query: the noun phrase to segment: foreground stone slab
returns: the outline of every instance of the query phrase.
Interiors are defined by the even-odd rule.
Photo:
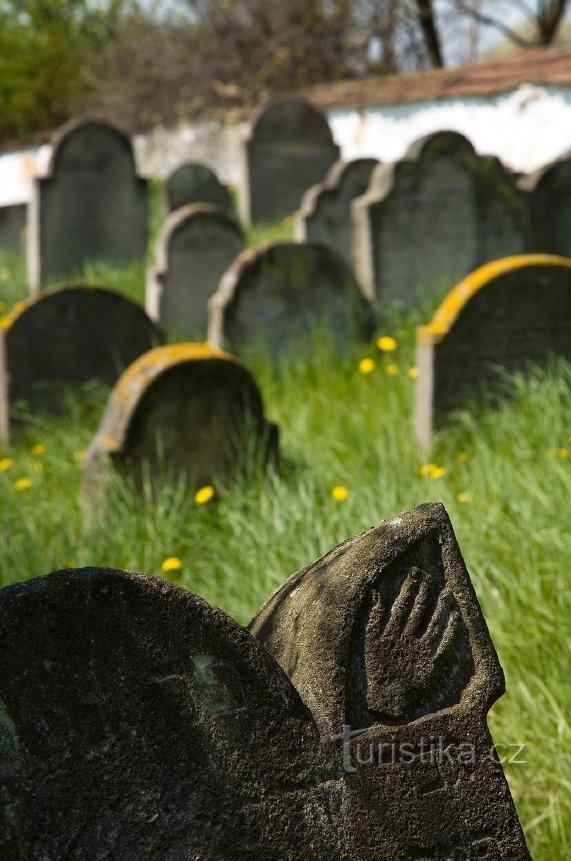
[[[148,315],[169,331],[186,338],[204,338],[208,323],[208,301],[216,291],[221,277],[235,259],[244,250],[245,240],[243,231],[235,219],[218,206],[198,204],[179,208],[166,219],[157,243],[156,264],[148,273],[146,292],[146,308]]]
[[[254,378],[246,368],[229,354],[200,344],[180,344],[156,348],[143,355],[125,371],[112,392],[97,433],[84,458],[84,499],[89,509],[102,503],[108,467],[113,465],[132,479],[140,491],[153,477],[179,480],[182,476],[192,485],[199,487],[215,483],[218,478],[229,479],[247,464],[249,456],[257,453],[262,464],[277,456],[277,427],[265,420],[261,395]]]
[[[392,519],[343,544],[293,576],[270,597],[248,627],[279,663],[311,710],[323,739],[330,738],[345,771],[339,785],[339,839],[345,858],[373,861],[401,859],[529,859],[528,853],[501,764],[497,761],[485,714],[504,691],[503,674],[444,506],[428,503]]]
[[[326,794],[316,779],[320,738],[310,714],[279,667],[256,640],[228,616],[187,591],[155,577],[107,569],[89,568],[58,572],[0,590],[0,857],[9,861],[110,858],[132,861],[145,859],[271,861],[330,857],[334,844]]]
[[[529,214],[523,194],[516,188],[515,181],[496,158],[479,156],[466,138],[456,132],[438,132],[414,143],[400,162],[375,167],[367,193],[353,202],[355,272],[368,296],[407,307],[424,295],[439,294],[478,266],[508,254],[522,253],[529,248]]]
[[[430,446],[433,428],[441,424],[450,411],[482,396],[497,398],[505,390],[504,371],[524,370],[528,365],[545,366],[551,355],[571,359],[571,259],[551,255],[531,254],[503,258],[480,268],[456,285],[438,309],[429,325],[417,328],[417,364],[419,371],[416,390],[416,436],[423,447]]]
[[[7,440],[20,422],[15,412],[18,402],[25,402],[29,412],[60,412],[64,405],[64,392],[71,386],[93,380],[113,384],[123,369],[139,356],[162,341],[162,333],[138,305],[120,294],[100,287],[72,284],[44,292],[16,306],[12,312],[0,321],[0,436]]]
[[[292,214],[298,209],[303,193],[311,186],[322,181],[330,167],[339,158],[340,148],[335,144],[326,118],[309,103],[301,99],[280,99],[263,106],[254,116],[248,138],[244,143],[242,157],[242,174],[239,187],[239,201],[241,218],[245,223],[274,220]]]
[[[187,162],[176,168],[165,180],[164,191],[164,201],[166,213],[168,214],[184,206],[195,204],[209,204],[221,207],[230,214],[232,210],[232,201],[228,188],[220,182],[214,171],[205,164],[194,162]]]
[[[257,354],[269,355],[274,361],[287,360],[311,349],[318,331],[325,332],[341,351],[352,336],[366,339],[371,333],[372,312],[370,304],[361,291],[350,268],[336,252],[319,243],[268,243],[242,253],[222,277],[219,287],[209,303],[209,342],[218,349],[229,344],[234,352],[251,356]]]
[[[74,121],[64,126],[56,136],[47,176],[35,179],[28,226],[28,277],[31,290],[37,290],[49,280],[77,277],[86,263],[97,260],[123,264],[142,259],[146,253],[148,237],[147,181],[136,175],[134,156],[129,138],[108,124],[90,121]]]

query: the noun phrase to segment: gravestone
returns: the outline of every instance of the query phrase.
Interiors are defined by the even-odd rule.
[[[486,722],[486,712],[504,692],[503,674],[449,520],[441,504],[423,504],[344,543],[292,577],[270,597],[248,627],[281,666],[312,713],[324,742],[329,739],[344,773],[338,799],[343,858],[376,861],[420,859],[529,859],[524,837]]]
[[[371,306],[362,294],[353,274],[343,259],[326,246],[315,243],[270,243],[242,253],[222,277],[218,290],[210,301],[209,342],[220,349],[227,341],[235,353],[268,354],[274,359],[285,359],[308,349],[313,342],[316,330],[326,331],[340,350],[354,334],[365,339],[371,334]]]
[[[228,188],[220,182],[213,170],[203,163],[189,162],[179,166],[167,177],[164,187],[164,204],[167,215],[168,214],[181,207],[193,204],[211,204],[220,207],[231,214],[232,210],[232,201]]]
[[[294,213],[299,206],[303,193],[311,186],[322,181],[329,168],[339,157],[339,147],[335,144],[326,118],[309,103],[300,99],[280,99],[263,106],[254,116],[248,138],[243,144],[242,155],[242,174],[239,186],[239,199],[241,219],[246,223],[274,220]]]
[[[349,162],[337,161],[331,168],[323,182],[313,186],[305,192],[299,209],[295,216],[295,239],[299,241],[318,241],[336,250],[345,259],[348,264],[352,266],[352,246],[353,230],[351,214],[351,202],[366,192],[373,169],[380,163],[374,158],[360,158]]]
[[[222,275],[245,246],[244,235],[238,223],[220,207],[211,205],[192,205],[176,210],[166,219],[157,243],[156,264],[148,273],[146,293],[146,308],[150,317],[158,321],[166,328],[187,338],[204,336],[208,323],[208,300],[215,293]]]
[[[367,193],[353,202],[355,271],[369,297],[410,306],[419,295],[440,293],[481,264],[509,254],[516,254],[527,250],[529,242],[528,211],[524,197],[496,157],[480,157],[466,138],[454,132],[438,132],[413,144],[402,161],[375,167]]]
[[[562,356],[571,361],[571,260],[549,255],[531,254],[505,258],[481,267],[458,284],[448,295],[436,312],[430,324],[417,328],[417,350],[416,435],[423,447],[430,444],[433,427],[439,425],[450,411],[482,396],[505,396],[505,371],[525,370],[527,365],[545,365],[550,356]]]
[[[64,404],[64,392],[68,387],[92,380],[113,384],[123,369],[137,357],[163,341],[160,331],[139,306],[120,294],[100,287],[81,285],[68,285],[44,292],[16,306],[12,312],[0,321],[0,436],[6,440],[20,422],[17,412],[19,402],[25,402],[28,410],[33,413],[41,411],[60,412]]]
[[[532,251],[571,257],[571,151],[529,177],[525,177],[520,180],[520,187],[527,192],[531,215]]]
[[[27,212],[26,204],[16,205],[0,206],[0,250],[6,250],[21,253],[25,246],[24,239],[25,235]]]
[[[84,495],[87,510],[103,504],[105,482],[110,464],[132,479],[138,491],[142,491],[148,478],[165,476],[177,480],[183,477],[196,487],[210,485],[219,478],[230,478],[248,465],[248,457],[256,453],[262,462],[277,456],[277,427],[264,419],[262,398],[253,376],[244,366],[228,354],[199,344],[178,344],[154,349],[142,356],[125,371],[112,392],[97,433],[84,459]]]
[[[36,291],[50,279],[76,277],[87,262],[106,261],[116,264],[125,264],[143,258],[147,250],[148,230],[147,181],[136,175],[134,157],[129,138],[111,126],[100,122],[82,121],[69,123],[60,131],[55,140],[47,175],[34,180],[28,232],[28,276],[31,289]]]
[[[318,735],[310,714],[281,670],[258,642],[233,620],[188,591],[155,577],[107,569],[88,568],[60,571],[0,590],[0,648],[3,652],[0,679],[0,857],[10,861],[38,859],[129,859],[275,861],[330,857],[332,824],[323,788],[317,779]]]

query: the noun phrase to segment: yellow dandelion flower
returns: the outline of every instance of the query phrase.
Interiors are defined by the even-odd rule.
[[[347,488],[343,486],[334,486],[331,491],[331,497],[336,501],[346,501],[349,495],[349,492]]]
[[[459,493],[458,493],[456,498],[458,502],[458,503],[463,504],[471,500],[471,494],[468,492],[464,491]]]
[[[180,558],[173,556],[171,556],[164,559],[161,565],[162,571],[166,573],[181,570],[183,566],[183,564]]]
[[[32,486],[32,481],[28,478],[25,477],[18,479],[14,482],[13,486],[15,490],[20,491],[28,489]]]
[[[461,452],[457,455],[456,459],[456,462],[461,465],[467,463],[470,459],[470,455],[466,452]]]
[[[429,463],[422,465],[419,470],[420,475],[423,476],[430,475],[432,472],[436,467],[436,465],[432,463]]]
[[[415,366],[413,366],[408,369],[408,375],[411,379],[415,379],[417,378],[419,374],[419,369]]]
[[[386,371],[388,375],[393,376],[397,375],[399,372],[399,366],[395,364],[390,364],[386,366]]]
[[[13,461],[10,457],[7,457],[0,459],[0,472],[3,472],[7,470],[12,466]]]
[[[390,336],[382,336],[377,339],[377,346],[380,351],[385,352],[394,352],[397,348],[397,342],[395,338]]]
[[[73,457],[76,461],[80,461],[84,459],[86,453],[85,450],[80,450],[73,452]]]
[[[215,490],[213,486],[208,485],[201,488],[195,493],[194,500],[196,504],[201,505],[208,503],[213,498],[215,494]]]
[[[445,475],[446,474],[446,470],[444,467],[436,466],[435,467],[431,472],[430,474],[431,478],[435,479],[439,479]]]
[[[31,449],[31,453],[36,456],[43,455],[46,451],[46,445],[42,443],[36,443]]]
[[[567,448],[555,448],[549,450],[548,453],[549,456],[561,458],[567,458],[569,455]]]
[[[363,358],[359,363],[358,369],[360,374],[366,375],[370,374],[374,371],[375,367],[375,361],[369,358]]]

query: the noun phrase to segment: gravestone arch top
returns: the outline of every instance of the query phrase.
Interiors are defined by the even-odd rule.
[[[166,179],[164,185],[164,204],[167,214],[186,205],[197,204],[212,204],[220,207],[229,212],[232,210],[232,201],[230,193],[227,187],[221,183],[213,170],[205,164],[197,162],[187,162],[178,166]]]

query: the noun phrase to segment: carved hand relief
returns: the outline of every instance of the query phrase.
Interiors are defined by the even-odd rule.
[[[458,603],[450,590],[443,582],[442,574],[434,570],[428,571],[415,565],[406,570],[400,565],[392,567],[370,592],[364,641],[364,668],[367,706],[372,723],[402,724],[459,702],[463,690],[473,674],[474,669],[468,635]]]

